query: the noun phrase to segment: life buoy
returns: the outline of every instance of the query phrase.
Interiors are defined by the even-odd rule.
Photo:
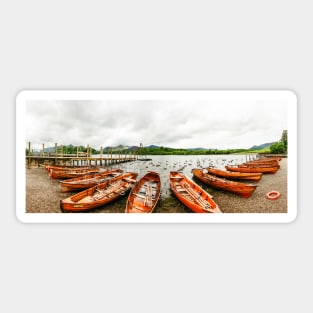
[[[266,194],[267,199],[271,200],[275,200],[279,198],[280,197],[280,193],[277,191],[271,191]]]

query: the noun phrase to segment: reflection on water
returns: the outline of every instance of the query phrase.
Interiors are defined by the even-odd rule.
[[[161,197],[169,197],[171,194],[169,182],[169,175],[170,171],[181,171],[188,177],[192,178],[191,169],[196,168],[215,167],[224,170],[226,165],[236,165],[256,158],[256,155],[156,155],[152,156],[147,156],[147,158],[151,158],[151,161],[136,161],[118,164],[113,165],[111,168],[120,168],[125,171],[138,172],[138,180],[145,175],[147,171],[154,171],[159,173],[161,178]]]

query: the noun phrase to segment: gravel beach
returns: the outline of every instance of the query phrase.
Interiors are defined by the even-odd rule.
[[[196,182],[212,195],[215,201],[224,213],[287,213],[287,159],[283,158],[280,163],[281,167],[276,174],[263,174],[262,178],[257,184],[258,186],[250,198],[246,199],[225,191],[215,190],[205,185],[193,178]],[[65,198],[75,193],[62,193],[58,180],[51,179],[46,170],[42,168],[36,168],[26,169],[26,213],[62,213],[60,206],[60,200]],[[178,201],[169,191],[162,195],[153,213],[193,213]],[[127,195],[107,205],[85,213],[123,213],[126,205]],[[272,190],[280,192],[280,197],[276,200],[268,200],[265,195]]]

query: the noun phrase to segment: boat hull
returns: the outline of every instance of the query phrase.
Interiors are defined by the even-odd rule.
[[[229,179],[240,180],[259,181],[262,177],[262,173],[250,173],[234,172],[226,171],[213,168],[207,168],[205,169],[209,172],[208,173],[219,177],[223,177]]]
[[[105,182],[101,183],[94,187],[87,189],[67,198],[60,201],[60,207],[62,211],[67,212],[79,212],[86,211],[103,206],[111,202],[124,195],[135,185],[138,174],[136,173],[126,173],[117,177]]]
[[[222,213],[218,206],[212,198],[213,197],[209,194],[193,181],[186,176],[179,172],[172,171],[170,174],[170,187],[172,191],[177,198],[181,202],[187,207],[196,213]]]
[[[278,168],[276,167],[239,167],[225,166],[225,168],[229,171],[237,172],[250,173],[257,173],[270,174],[274,174],[277,172]]]
[[[128,200],[126,206],[125,213],[152,213],[159,199],[161,190],[161,180],[159,174],[156,172],[149,172],[141,178],[136,184],[133,188],[129,195]]]
[[[83,169],[87,169],[91,167],[89,166],[80,166],[64,165],[46,165],[45,168],[48,172],[52,169],[57,170],[70,170]]]
[[[214,176],[207,173],[204,173],[202,169],[193,169],[192,172],[194,176],[206,184],[211,186],[217,189],[224,190],[237,194],[242,197],[247,198],[249,198],[257,187],[257,185],[251,184],[246,184],[225,179]]]
[[[80,177],[85,175],[95,173],[99,173],[101,169],[97,168],[86,168],[84,169],[76,169],[66,170],[54,169],[50,169],[49,174],[49,176],[55,179],[60,179]]]
[[[62,189],[62,192],[66,192],[71,191],[85,189],[90,188],[94,186],[107,180],[112,179],[123,173],[123,171],[119,169],[112,169],[114,170],[110,170],[98,173],[90,174],[79,177],[68,179],[61,181],[60,185]]]

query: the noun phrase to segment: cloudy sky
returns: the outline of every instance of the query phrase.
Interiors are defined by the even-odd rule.
[[[68,144],[90,146],[97,149],[108,146],[123,145],[155,145],[182,148],[193,148],[198,147],[224,149],[233,148],[250,148],[251,146],[279,140],[283,130],[287,128],[287,108],[285,102],[277,101],[224,102],[195,101],[76,101],[32,101],[26,102],[26,142],[31,142],[34,149],[42,147],[43,142],[46,147],[53,146],[56,141],[60,146]]]

